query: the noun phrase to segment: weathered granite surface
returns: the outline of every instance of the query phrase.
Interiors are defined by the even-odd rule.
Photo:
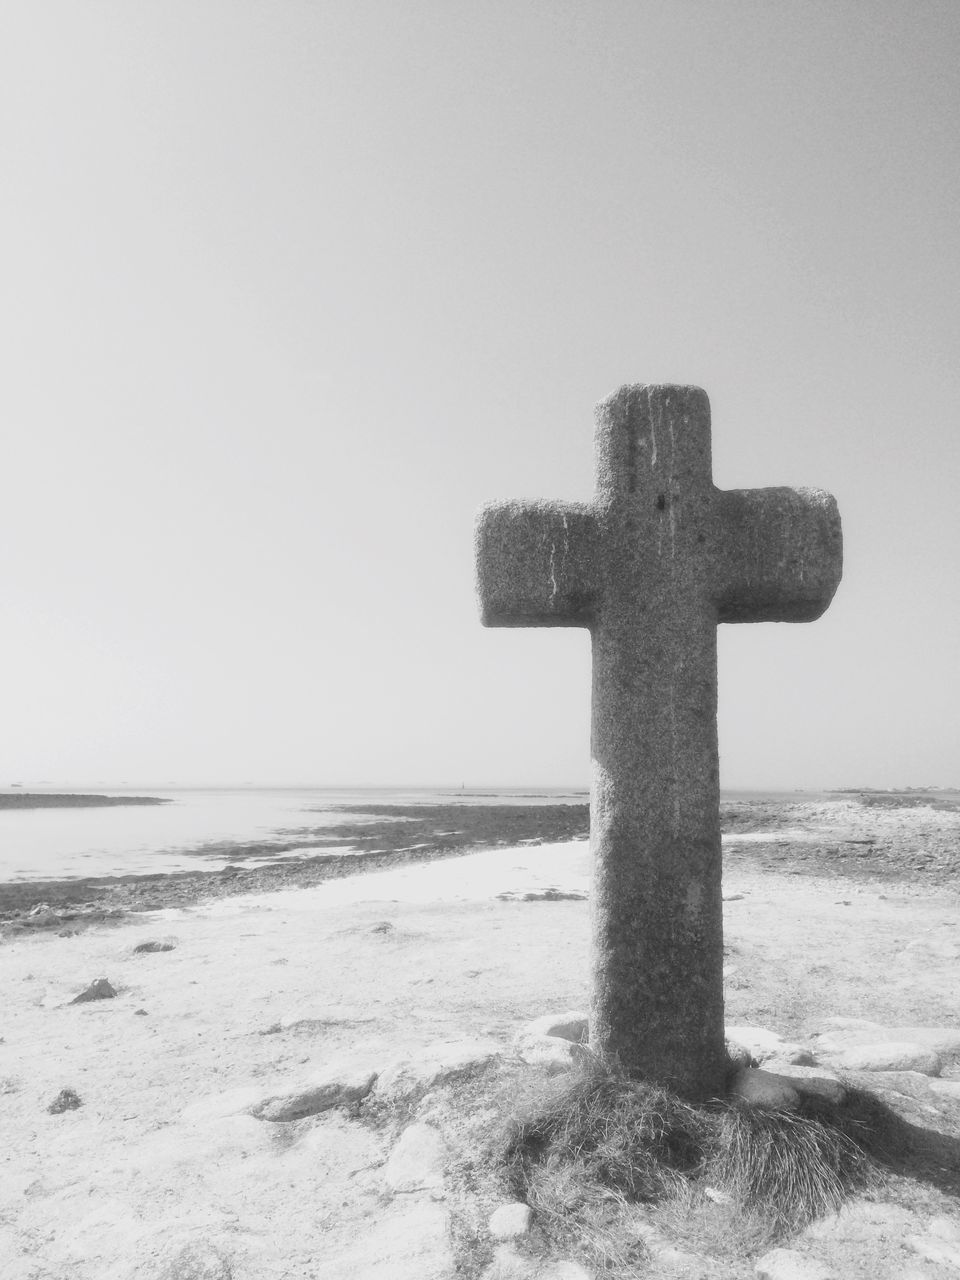
[[[593,643],[591,840],[594,853],[592,1047],[630,1070],[696,1098],[722,1093],[724,1070],[716,651],[717,622],[811,621],[826,610],[841,577],[841,528],[835,500],[823,491],[780,488],[720,491],[712,483],[709,401],[699,387],[642,385],[624,386],[598,406],[596,421],[596,496],[591,504],[504,501],[485,507],[477,521],[476,558],[481,615],[485,626],[588,626]]]

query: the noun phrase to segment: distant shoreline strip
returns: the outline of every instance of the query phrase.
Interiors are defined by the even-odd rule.
[[[157,805],[171,803],[171,799],[164,797],[140,796],[117,796],[90,794],[10,792],[0,794],[0,809],[79,808],[139,805]]]

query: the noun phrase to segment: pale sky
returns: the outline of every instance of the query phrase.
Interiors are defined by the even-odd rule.
[[[7,0],[0,16],[0,255],[3,607],[0,673],[0,783],[585,784],[589,776],[589,637],[585,631],[484,630],[473,599],[472,532],[475,510],[490,498],[592,496],[592,406],[624,381],[701,384],[713,402],[714,479],[721,488],[811,484],[836,494],[845,527],[845,576],[831,609],[815,624],[720,628],[720,779],[725,787],[960,785],[960,5],[954,0],[786,0],[562,2],[415,0]]]

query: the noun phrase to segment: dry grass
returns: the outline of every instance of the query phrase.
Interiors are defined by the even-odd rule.
[[[512,1121],[500,1159],[511,1193],[532,1205],[551,1247],[568,1255],[572,1252],[608,1277],[636,1275],[652,1231],[666,1226],[674,1240],[696,1249],[740,1257],[840,1206],[849,1195],[879,1183],[878,1163],[888,1142],[885,1130],[889,1115],[884,1108],[866,1106],[861,1096],[851,1109],[813,1103],[796,1112],[723,1103],[692,1105],[655,1086],[631,1080],[591,1062],[570,1083],[556,1083]]]

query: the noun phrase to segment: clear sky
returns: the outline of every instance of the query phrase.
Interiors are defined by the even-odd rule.
[[[625,381],[696,382],[712,397],[715,482],[722,487],[813,484],[835,493],[845,522],[845,576],[831,610],[814,625],[723,626],[720,635],[720,774],[724,786],[960,785],[960,6],[954,1],[430,0],[7,0],[0,18],[0,311],[2,315],[0,783],[586,783],[589,775],[589,638],[585,631],[483,630],[473,601],[472,524],[480,503],[505,496],[591,497],[593,404]]]

